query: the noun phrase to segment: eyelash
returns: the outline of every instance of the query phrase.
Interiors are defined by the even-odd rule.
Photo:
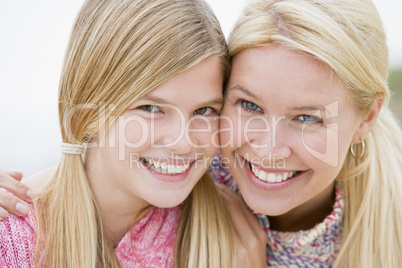
[[[209,116],[212,114],[218,114],[217,110],[211,107],[203,107],[196,109],[193,113],[194,115],[203,116]],[[157,105],[142,105],[138,107],[138,108],[146,112],[151,113],[155,113],[162,112],[162,108],[161,110]],[[207,114],[197,114],[196,111],[206,108],[208,112],[208,109],[211,111]],[[157,111],[153,111],[154,108],[158,109]],[[147,108],[151,108],[152,109],[147,109]]]
[[[261,108],[257,105],[255,103],[242,99],[240,99],[236,101],[236,105],[241,105],[242,109],[246,110],[247,112],[254,113],[261,113],[263,112]],[[315,124],[323,124],[323,120],[320,118],[315,116],[309,115],[299,115],[295,117],[295,120],[299,121],[304,124],[304,123]],[[252,110],[246,107],[245,104],[246,103],[251,103],[257,106],[257,110]],[[300,119],[303,117],[309,117],[314,120],[309,121],[304,118],[304,120]]]
[[[241,105],[241,108],[248,112],[253,113],[261,113],[263,112],[261,108],[259,106],[252,102],[247,100],[241,99],[240,99],[236,101],[236,105]],[[260,110],[252,110],[246,107],[245,104],[246,103],[251,103],[256,106],[258,107],[256,108]]]
[[[153,112],[152,113],[160,112],[161,110],[158,106],[154,105],[142,105],[138,107],[140,109],[146,112],[151,112],[149,113]],[[151,107],[151,109],[156,108],[158,109],[158,111],[154,111],[146,109],[147,108],[148,108]]]
[[[213,114],[220,114],[216,111],[217,110],[211,107],[202,107],[198,109],[196,109],[193,113],[194,115],[203,116],[209,116]],[[209,108],[210,112],[207,114],[197,114],[196,111],[206,108],[208,110]]]
[[[323,120],[320,118],[315,116],[309,115],[298,115],[295,119],[299,121],[304,124],[306,123],[309,124],[323,124]],[[308,117],[314,120],[311,121],[307,120],[303,120],[299,119],[302,117]]]

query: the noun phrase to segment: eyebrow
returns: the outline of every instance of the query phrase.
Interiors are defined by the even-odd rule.
[[[216,98],[218,99],[214,99],[210,100],[200,103],[199,107],[211,106],[218,105],[222,106],[223,104],[223,98]],[[170,104],[171,106],[171,103],[170,103],[164,99],[158,97],[147,95],[140,99],[142,100],[146,100],[154,102],[160,104]]]
[[[239,85],[236,85],[231,87],[226,91],[234,90],[238,90],[242,92],[248,96],[254,99],[258,99],[257,96],[252,93],[248,90]]]
[[[204,102],[199,105],[201,107],[211,106],[218,105],[223,106],[223,100],[221,97],[220,99],[216,99]]]
[[[323,112],[325,111],[325,107],[322,105],[313,106],[315,105],[311,106],[302,106],[292,107],[291,110],[298,111],[306,111],[304,112],[313,111],[318,111]],[[248,90],[243,87],[239,85],[236,85],[231,87],[226,91],[233,90],[238,90],[242,92],[248,96],[254,99],[258,100],[259,98]]]
[[[143,97],[139,100],[146,100],[151,101],[156,103],[165,104],[170,104],[164,99],[148,95],[147,95]]]
[[[325,107],[321,105],[316,105],[318,106],[306,106],[296,107],[292,107],[291,110],[300,111],[325,111]]]

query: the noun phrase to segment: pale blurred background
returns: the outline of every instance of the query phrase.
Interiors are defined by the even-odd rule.
[[[60,156],[59,147],[61,140],[58,124],[57,107],[57,94],[58,84],[63,58],[73,21],[84,0],[0,0],[0,168],[21,170],[27,177],[43,169],[57,164]],[[374,0],[383,20],[387,32],[390,51],[391,76],[390,85],[395,95],[392,107],[399,115],[402,121],[402,19],[400,12],[402,7],[402,0]],[[246,0],[207,0],[215,11],[227,37]]]

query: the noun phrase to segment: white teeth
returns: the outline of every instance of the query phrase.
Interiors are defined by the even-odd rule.
[[[259,170],[253,165],[251,165],[252,170],[255,175],[258,176],[259,174]]]
[[[168,165],[168,172],[171,173],[175,173],[176,168],[174,166],[170,165]]]
[[[267,181],[267,173],[261,170],[255,169],[258,171],[259,175],[258,178],[259,176],[260,180]]]
[[[276,178],[276,182],[281,182],[283,177],[282,176],[281,174],[278,174]]]
[[[273,173],[268,173],[267,181],[270,182],[275,182],[276,180],[276,175]]]
[[[290,178],[291,178],[300,172],[285,172],[281,173],[275,172],[276,173],[268,172],[264,171],[251,164],[251,169],[254,174],[259,180],[268,182],[272,183],[285,181]]]
[[[179,165],[174,165],[163,162],[155,161],[151,159],[144,159],[147,165],[147,167],[156,172],[162,174],[174,175],[182,173],[188,169],[190,165],[191,164]]]

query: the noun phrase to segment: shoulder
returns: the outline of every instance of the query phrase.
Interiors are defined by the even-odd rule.
[[[24,184],[25,184],[29,187],[35,192],[39,192],[44,185],[48,182],[56,169],[56,167],[51,167],[51,168],[41,171],[23,180]]]
[[[237,192],[238,192],[238,187],[228,169],[226,165],[228,164],[227,159],[223,157],[219,152],[212,160],[209,168],[209,172],[215,182],[225,185],[231,189]]]
[[[162,208],[152,207],[143,218],[138,221],[136,225],[137,228],[152,229],[158,230],[158,232],[169,234],[172,234],[179,224],[181,212],[181,206],[177,206],[170,208]]]
[[[157,251],[164,250],[167,248],[174,248],[176,240],[177,231],[180,220],[181,210],[181,206],[177,206],[172,208],[162,208],[152,207],[145,216],[138,221],[135,225],[133,230],[135,234],[135,242],[139,245],[145,245],[148,249],[152,248]],[[165,245],[161,248],[160,247],[161,245]]]
[[[161,208],[151,207],[144,217],[142,217],[128,233],[122,239],[115,251],[116,255],[119,260],[122,267],[139,267],[140,263],[146,267],[174,267],[174,254],[176,246],[177,235],[177,231],[180,219],[181,206],[170,208]]]
[[[9,214],[9,217],[0,222],[0,267],[19,267],[19,264],[23,263],[27,265],[26,267],[33,267],[34,263],[33,255],[35,247],[35,231],[36,233],[35,218],[32,206],[28,215],[24,217],[20,217]]]
[[[211,162],[209,169],[209,171],[215,182],[223,183],[228,180],[231,179],[231,176],[226,166],[225,167],[224,159],[220,153],[216,154],[218,155],[215,155]]]

